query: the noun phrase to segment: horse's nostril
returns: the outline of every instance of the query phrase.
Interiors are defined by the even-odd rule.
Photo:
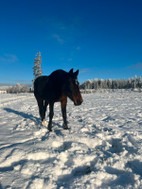
[[[81,105],[82,101],[78,100],[77,103],[77,105]]]

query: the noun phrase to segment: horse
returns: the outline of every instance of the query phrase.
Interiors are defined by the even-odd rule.
[[[67,97],[68,97],[73,101],[75,106],[81,105],[83,101],[79,88],[79,83],[77,79],[78,73],[79,75],[79,70],[75,71],[74,73],[72,68],[69,72],[67,72],[63,70],[57,70],[53,72],[48,76],[40,76],[34,80],[34,95],[37,101],[38,106],[39,110],[39,113],[41,120],[43,126],[46,126],[45,117],[48,103],[49,105],[49,115],[48,130],[52,132],[52,120],[54,113],[54,103],[57,102],[61,102],[61,108],[63,120],[63,127],[64,129],[68,129],[67,118],[66,111],[67,101]]]

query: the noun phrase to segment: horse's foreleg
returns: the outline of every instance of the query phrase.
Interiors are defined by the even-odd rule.
[[[64,129],[68,129],[67,122],[66,108],[67,103],[67,99],[63,99],[65,100],[61,101],[61,107],[62,111],[63,121],[64,122],[63,127]]]
[[[54,105],[55,104],[51,103],[49,105],[49,119],[48,130],[51,131],[52,131],[51,127],[52,129],[52,120],[54,113],[53,109]]]

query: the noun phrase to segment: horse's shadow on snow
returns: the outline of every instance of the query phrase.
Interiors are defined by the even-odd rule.
[[[22,117],[26,119],[29,119],[37,124],[41,123],[40,122],[40,119],[36,117],[31,114],[29,114],[19,111],[9,108],[2,108],[9,113],[13,113]]]
[[[19,111],[9,108],[4,108],[2,109],[8,112],[8,113],[12,113],[22,117],[25,119],[29,119],[34,122],[38,125],[41,125],[41,121],[40,118],[38,118],[34,116],[31,114],[29,114]],[[62,128],[62,126],[60,124],[53,122],[53,125],[57,126],[58,128]],[[56,131],[55,129],[55,133],[58,135],[62,135],[61,131],[57,129]]]

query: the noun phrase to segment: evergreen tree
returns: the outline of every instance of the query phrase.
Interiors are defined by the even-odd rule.
[[[42,53],[38,52],[35,59],[34,60],[33,73],[34,77],[35,76],[34,80],[38,77],[42,75],[41,62],[41,54]]]

